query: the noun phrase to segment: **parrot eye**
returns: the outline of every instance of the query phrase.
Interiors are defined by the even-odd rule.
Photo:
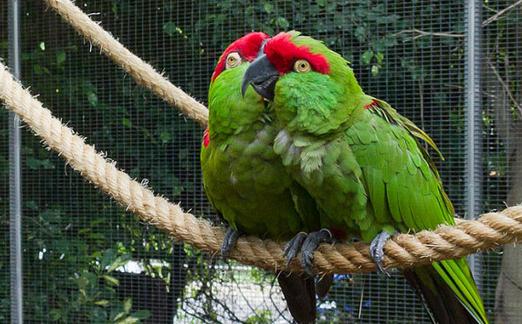
[[[228,55],[226,59],[226,68],[228,69],[236,67],[242,62],[242,60],[238,52],[233,52],[229,54]]]
[[[294,64],[294,70],[299,73],[309,72],[311,70],[311,66],[309,62],[305,60],[301,59],[299,60],[297,60]]]

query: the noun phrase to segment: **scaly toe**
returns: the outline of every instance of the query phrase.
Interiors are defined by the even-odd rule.
[[[304,269],[305,273],[311,276],[315,275],[314,274],[313,269],[313,259],[315,251],[321,243],[333,243],[333,237],[331,233],[328,229],[322,229],[318,231],[310,233],[306,238],[303,243],[301,249],[301,263]]]
[[[390,273],[385,269],[383,265],[384,253],[383,249],[386,242],[392,235],[387,232],[383,231],[374,238],[370,244],[370,253],[376,265],[379,272],[384,274],[388,277],[391,277]]]
[[[240,235],[239,232],[230,227],[226,231],[225,235],[221,248],[221,254],[224,258],[228,257],[228,256],[230,252],[237,242],[238,239]]]
[[[297,234],[286,244],[284,251],[284,256],[286,260],[286,265],[288,266],[292,259],[296,257],[301,249],[302,245],[308,234],[304,232],[301,232]]]

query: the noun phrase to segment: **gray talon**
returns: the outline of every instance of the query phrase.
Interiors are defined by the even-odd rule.
[[[379,271],[384,274],[388,277],[392,277],[391,276],[388,271],[385,270],[382,263],[384,257],[384,253],[383,249],[386,242],[392,235],[385,231],[383,231],[374,238],[370,244],[370,253]]]
[[[228,257],[229,254],[232,249],[235,245],[237,241],[239,236],[239,232],[230,227],[229,227],[226,232],[221,249],[221,254],[224,258]]]
[[[284,256],[286,260],[286,264],[288,265],[294,257],[296,257],[301,249],[303,243],[307,236],[307,233],[303,232],[301,232],[296,235],[289,241],[285,247],[284,252]]]
[[[311,276],[315,275],[314,274],[313,269],[313,257],[314,253],[318,246],[322,243],[333,243],[334,239],[330,231],[325,228],[315,232],[308,234],[303,243],[301,249],[301,263],[304,269],[305,273]]]

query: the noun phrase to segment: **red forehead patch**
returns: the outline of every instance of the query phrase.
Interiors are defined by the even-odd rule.
[[[264,40],[270,37],[266,34],[261,32],[252,32],[242,37],[230,44],[221,56],[212,75],[212,81],[225,69],[226,61],[227,56],[232,52],[238,52],[244,60],[251,61],[255,59],[261,47],[263,40]]]
[[[328,74],[331,69],[327,60],[323,55],[312,53],[308,47],[304,46],[298,46],[291,41],[291,35],[287,33],[281,33],[268,41],[264,49],[264,51],[270,61],[278,71],[282,74],[286,73],[292,70],[295,61],[301,59],[307,60],[310,64],[313,70],[320,73]]]

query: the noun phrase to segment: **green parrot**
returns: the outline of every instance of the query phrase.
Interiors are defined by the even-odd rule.
[[[220,57],[212,77],[208,96],[209,116],[208,128],[204,132],[200,156],[204,188],[210,202],[229,225],[221,250],[225,257],[231,249],[241,233],[277,240],[288,240],[301,231],[316,230],[320,228],[319,219],[314,201],[301,186],[288,174],[279,157],[273,150],[273,144],[277,131],[271,121],[273,116],[267,109],[267,101],[253,90],[247,91],[242,96],[241,87],[243,76],[249,65],[257,56],[269,35],[257,32],[248,34],[232,43]],[[298,323],[314,322],[316,305],[314,279],[311,275],[280,273],[277,278],[287,301],[290,312]],[[318,288],[324,289],[328,283],[326,279]]]
[[[250,87],[271,102],[270,109],[274,111],[278,132],[274,142],[274,151],[279,155],[288,172],[313,198],[321,212],[319,216],[322,229],[305,235],[301,233],[292,239],[285,254],[289,259],[298,255],[307,272],[311,272],[313,253],[319,243],[355,237],[370,244],[371,255],[382,272],[383,243],[395,232],[414,232],[434,229],[441,224],[455,225],[453,206],[444,190],[438,173],[422,143],[427,144],[440,154],[432,139],[412,122],[399,114],[387,103],[365,94],[358,83],[348,62],[321,42],[294,31],[281,33],[266,41],[263,51],[250,65],[244,75],[242,89],[248,96]],[[432,321],[440,323],[487,323],[484,306],[466,261],[462,259],[442,261],[403,272],[429,310]]]

